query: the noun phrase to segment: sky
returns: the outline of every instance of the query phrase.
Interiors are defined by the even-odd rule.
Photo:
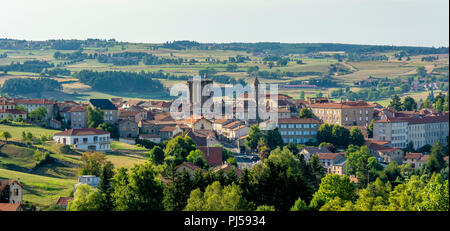
[[[272,42],[295,43],[336,43],[386,45],[425,46],[432,47],[449,46],[449,0],[443,0],[69,0],[22,0],[6,1],[2,0],[0,4],[0,38],[7,38],[33,40],[62,39],[79,39],[94,38],[107,39],[114,38],[118,41],[156,43],[178,40],[187,40],[222,43],[233,42]]]

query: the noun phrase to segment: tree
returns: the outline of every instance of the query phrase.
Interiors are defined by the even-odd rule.
[[[302,89],[302,91],[300,91],[300,95],[299,98],[300,100],[304,100],[305,98],[305,93]]]
[[[286,211],[292,207],[292,202],[300,197],[308,201],[310,200],[313,190],[313,186],[310,180],[312,179],[305,177],[312,175],[307,168],[303,168],[306,164],[300,165],[298,160],[285,146],[283,149],[277,148],[271,152],[268,158],[264,161],[262,165],[256,165],[251,171],[253,177],[250,178],[250,186],[244,184],[245,194],[250,201],[255,203],[255,205],[273,205],[277,210]]]
[[[398,165],[397,162],[393,161],[391,161],[388,165],[384,171],[386,175],[388,180],[392,182],[396,180],[399,177],[401,177],[401,170]]]
[[[314,115],[313,114],[311,110],[307,108],[302,108],[299,113],[299,117],[302,118],[313,118]]]
[[[403,106],[402,104],[403,108],[401,108],[405,111],[413,111],[417,109],[417,104],[413,98],[409,96],[406,96],[403,101]]]
[[[318,191],[314,195],[309,207],[315,210],[319,210],[323,205],[337,197],[343,200],[352,202],[356,199],[356,195],[355,188],[347,175],[340,176],[336,174],[328,174],[323,178]]]
[[[0,136],[4,138],[6,142],[9,138],[11,138],[12,137],[11,133],[7,131],[2,131],[4,132],[1,132]]]
[[[350,144],[351,144],[359,146],[363,145],[365,142],[364,136],[362,132],[359,128],[355,127],[353,127],[350,131],[350,137],[349,135],[350,142],[349,140]]]
[[[439,173],[442,169],[446,167],[446,163],[444,159],[445,153],[443,148],[441,145],[439,140],[437,140],[432,147],[431,150],[428,162],[426,166],[426,168],[430,173],[434,172]]]
[[[147,163],[135,165],[129,170],[124,168],[120,168],[113,178],[111,183],[114,190],[113,194],[112,194],[115,201],[116,208],[115,209],[119,211],[147,211],[154,210],[158,211],[163,209],[162,200],[163,202],[163,187],[161,182],[157,177],[155,168],[151,163],[147,162]]]
[[[336,153],[336,149],[335,146],[331,143],[330,143],[323,142],[319,144],[319,148],[322,147],[323,147],[334,153],[335,151]]]
[[[164,153],[163,149],[159,146],[154,146],[151,150],[149,154],[149,159],[154,163],[158,165],[163,164],[164,162]]]
[[[264,136],[263,132],[259,129],[259,126],[255,124],[250,127],[250,130],[248,135],[245,139],[245,145],[248,149],[253,150],[255,150],[256,149],[258,145],[258,141]]]
[[[389,195],[392,190],[391,184],[389,182],[383,183],[378,177],[375,182],[369,184],[367,188],[360,190],[358,199],[355,203],[355,210],[360,211],[376,211],[385,210],[389,204]]]
[[[66,210],[69,211],[97,211],[100,209],[101,201],[101,196],[102,198],[100,191],[96,190],[92,187],[88,185],[84,184],[80,184],[82,185],[77,186],[77,189],[74,195],[74,199],[70,201],[69,202]]]
[[[402,105],[400,97],[396,94],[395,94],[392,99],[389,105],[388,106],[388,107],[393,108],[398,111],[401,111],[403,107],[403,105]]]
[[[89,128],[97,128],[99,125],[104,123],[104,115],[103,111],[99,108],[93,108],[89,106],[87,109],[88,111],[87,120],[87,124]]]
[[[427,73],[425,67],[421,66],[419,67],[417,67],[417,75],[420,77],[425,77]]]
[[[205,168],[207,165],[206,160],[202,151],[197,149],[190,152],[190,154],[186,157],[187,161],[192,163],[201,168]]]
[[[419,211],[449,211],[449,181],[442,180],[439,174],[433,174],[431,178],[423,190],[423,198],[421,203],[416,206]]]
[[[266,135],[265,135],[267,142],[267,144],[271,151],[278,147],[282,147],[284,143],[281,135],[278,128],[276,128],[272,130],[268,130]]]
[[[185,211],[243,211],[247,209],[247,203],[242,196],[242,192],[240,188],[235,184],[228,186],[223,187],[218,181],[216,181],[210,185],[206,188],[204,194],[200,189],[196,189],[191,192],[186,206]]]
[[[45,117],[47,113],[46,109],[44,107],[40,107],[28,113],[27,118],[33,121],[42,121]]]
[[[434,104],[434,109],[438,111],[439,113],[443,112],[444,106],[444,102],[442,98],[440,97],[436,97],[436,100]]]
[[[164,188],[164,193],[163,204],[165,211],[182,211],[186,207],[188,198],[193,186],[189,173],[187,171],[183,171],[183,173],[175,176],[173,181],[166,184]]]
[[[368,137],[371,138],[373,137],[373,126],[374,120],[372,119],[368,127]]]
[[[114,176],[114,165],[109,161],[108,161],[102,166],[100,174],[100,180],[99,184],[98,189],[102,197],[101,198],[100,206],[99,210],[104,211],[113,211],[114,207],[114,202],[112,198],[113,189],[111,185],[111,180]]]
[[[332,133],[333,125],[328,124],[324,123],[318,129],[317,138],[320,143],[325,142],[330,143],[334,143],[332,142],[333,140]]]
[[[165,161],[167,164],[175,166],[180,164],[186,161],[187,156],[189,155],[191,151],[195,150],[196,148],[195,144],[189,136],[185,136],[184,139],[182,136],[178,136],[174,138],[170,140],[169,140],[164,150]]]
[[[334,125],[332,129],[332,143],[338,146],[346,146],[348,145],[350,133],[349,130],[342,126],[338,125]]]
[[[113,138],[118,138],[119,136],[119,134],[117,126],[109,122],[105,122],[107,123],[102,123],[98,125],[97,129],[109,132],[112,139]]]
[[[87,152],[82,155],[81,159],[82,163],[82,164],[79,170],[79,175],[91,175],[100,176],[101,170],[103,166],[106,162],[106,155],[100,152]]]
[[[290,212],[291,211],[306,211],[308,210],[308,206],[306,205],[305,201],[304,201],[300,198],[298,198],[295,202],[295,203],[292,208],[291,206]]]
[[[257,211],[276,211],[275,207],[273,206],[263,205],[261,205],[257,207],[256,210]]]

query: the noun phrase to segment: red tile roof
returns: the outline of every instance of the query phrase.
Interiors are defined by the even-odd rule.
[[[406,160],[407,159],[416,159],[416,160],[420,158],[422,155],[422,153],[408,153],[402,158]]]
[[[12,99],[13,102],[17,104],[56,104],[56,101],[54,101],[46,99],[20,99],[16,98],[18,99]]]
[[[333,160],[343,155],[340,153],[318,153],[317,155],[319,159],[324,160]]]
[[[19,208],[23,207],[20,205],[22,204],[14,203],[0,203],[0,211],[19,211]]]
[[[73,107],[69,107],[71,108],[67,111],[72,112],[86,112],[87,110],[87,106],[77,106]]]
[[[429,157],[429,155],[423,155],[419,160],[419,161],[426,162],[428,161]]]
[[[105,131],[93,128],[83,128],[79,129],[72,129],[57,133],[53,134],[56,136],[71,136],[88,135],[95,135],[110,134],[110,133]]]
[[[195,171],[198,170],[202,170],[202,171],[204,170],[200,168],[192,163],[188,162],[183,162],[183,163],[175,167],[175,169],[177,169],[183,166],[187,168],[191,169]]]
[[[337,109],[346,108],[374,108],[375,106],[364,101],[349,101],[345,102],[336,102],[318,103],[310,104],[309,107],[314,108],[333,108]]]
[[[25,111],[20,110],[16,109],[0,109],[0,113],[4,113],[19,114],[27,114],[27,112]]]
[[[215,147],[199,146],[198,149],[202,151],[204,154],[206,161],[209,166],[216,166],[221,165],[223,161],[222,158],[222,147]]]
[[[72,198],[74,197],[59,197],[58,202],[57,200],[56,204],[64,206],[67,206],[69,201],[74,199]]]
[[[161,130],[160,128],[160,132],[172,132],[177,129],[176,127],[172,126],[167,126],[163,127]]]

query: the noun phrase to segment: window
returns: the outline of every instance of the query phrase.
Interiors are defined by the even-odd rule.
[[[310,128],[310,124],[304,124],[304,128]]]
[[[281,124],[281,128],[286,128],[286,124]]]
[[[294,128],[294,124],[290,124],[289,123],[288,128]]]
[[[298,135],[302,135],[302,131],[296,131],[295,134]]]
[[[88,138],[83,138],[83,143],[87,143],[88,142]]]
[[[297,144],[300,144],[301,142],[301,138],[297,138],[296,141]]]
[[[302,124],[296,124],[296,128],[302,128]]]
[[[294,142],[294,139],[293,138],[289,138],[289,142],[292,143]]]

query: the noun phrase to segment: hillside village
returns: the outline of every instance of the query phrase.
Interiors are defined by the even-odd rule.
[[[425,168],[430,158],[431,149],[438,145],[442,148],[448,146],[449,121],[448,96],[442,95],[447,107],[443,109],[417,107],[413,110],[397,110],[392,107],[384,107],[376,103],[361,101],[333,101],[325,97],[316,97],[298,100],[284,94],[277,94],[276,98],[278,107],[278,121],[276,130],[266,131],[267,137],[261,140],[263,132],[259,131],[256,125],[266,122],[259,119],[238,120],[233,118],[224,118],[213,120],[193,116],[180,120],[174,120],[170,113],[171,101],[141,100],[126,100],[119,98],[91,99],[86,102],[60,101],[44,99],[0,98],[1,135],[4,139],[1,146],[16,146],[33,150],[42,157],[44,166],[46,158],[52,158],[62,165],[71,165],[77,169],[83,166],[83,157],[74,163],[58,157],[73,152],[80,156],[99,153],[117,157],[128,154],[110,154],[121,145],[147,151],[144,157],[154,163],[167,163],[167,158],[157,156],[157,149],[166,151],[172,142],[175,146],[185,142],[190,145],[189,152],[182,158],[174,154],[173,169],[180,174],[188,174],[190,179],[194,179],[199,172],[221,172],[225,177],[231,173],[236,176],[238,181],[243,176],[243,172],[262,164],[278,146],[288,148],[295,156],[299,156],[307,162],[320,161],[322,178],[328,174],[347,175],[353,184],[361,184],[361,177],[354,171],[348,173],[350,147],[367,146],[371,157],[375,158],[381,169],[390,168],[394,161],[397,166],[407,166],[412,171],[418,171]],[[0,182],[0,211],[40,210],[40,206],[24,202],[23,197],[32,191],[27,190],[27,179],[18,179],[6,176]],[[83,174],[81,170],[76,176],[72,174],[73,185],[64,189],[70,194],[55,194],[51,202],[51,209],[65,209],[73,198],[74,193],[80,185],[87,185],[94,188],[100,187],[101,175]],[[51,135],[28,139],[28,134],[24,131],[22,138],[13,136],[5,127],[15,129],[25,125],[44,128],[53,131]],[[170,184],[174,180],[173,175],[164,172],[157,175],[162,184]],[[251,94],[245,94],[236,97],[245,101],[251,100]],[[271,105],[272,96],[266,95],[267,104]],[[256,86],[260,83],[256,77],[252,82]],[[448,151],[444,159],[448,165]],[[5,155],[0,148],[0,157]]]

